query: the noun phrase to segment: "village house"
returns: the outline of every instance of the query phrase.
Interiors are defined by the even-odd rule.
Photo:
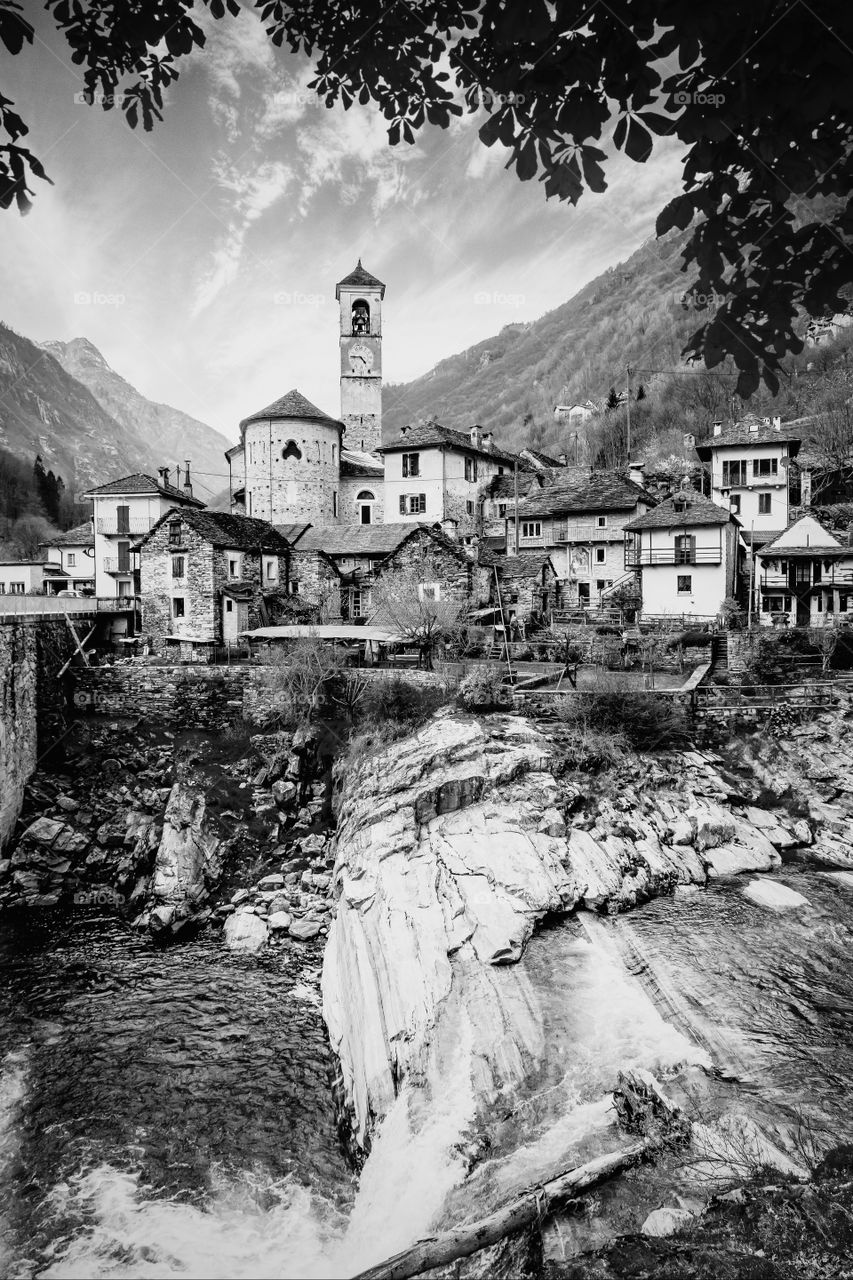
[[[545,475],[527,470],[511,469],[493,477],[486,485],[482,492],[481,501],[481,530],[485,536],[505,536],[507,519],[514,509],[517,491],[519,503],[534,495],[549,482]]]
[[[491,582],[492,600],[510,620],[513,616],[527,625],[533,622],[547,623],[553,608],[562,608],[564,587],[551,556],[547,551],[531,551],[494,558],[495,574]]]
[[[607,592],[625,576],[623,531],[627,523],[653,506],[654,500],[641,485],[642,471],[635,469],[629,478],[613,473],[593,473],[571,467],[550,485],[527,497],[518,507],[518,552],[546,549],[564,586],[562,593],[563,604],[584,607],[600,604]],[[510,507],[507,514],[507,550],[512,553],[516,548],[514,511]]]
[[[48,563],[56,566],[61,577],[62,586],[56,586],[55,590],[73,590],[95,595],[95,547],[94,524],[91,519],[71,529],[55,535],[51,541],[39,545]]]
[[[694,490],[686,488],[624,525],[624,568],[639,574],[643,616],[686,615],[703,619],[717,616],[726,599],[736,595],[738,582],[740,522],[731,512]]]
[[[408,532],[394,551],[385,558],[374,572],[374,581],[387,573],[400,573],[416,579],[419,593],[428,593],[433,598],[450,600],[467,608],[485,606],[490,600],[495,558],[481,549],[476,539],[466,544],[459,541],[454,521],[446,520],[443,526],[409,527]]]
[[[338,575],[341,616],[347,620],[357,620],[368,616],[370,609],[370,589],[376,568],[413,532],[413,524],[397,522],[390,524],[360,524],[348,527],[337,525],[277,526],[292,544],[295,576],[304,579],[306,571],[302,566],[309,563],[309,558],[325,557]]]
[[[782,427],[780,417],[769,419],[749,417],[725,431],[720,422],[714,423],[714,435],[696,444],[696,452],[703,463],[710,463],[711,498],[719,505],[730,510],[740,520],[745,541],[759,546],[770,540],[787,527],[790,517],[790,463],[800,449],[800,436]]]
[[[384,458],[384,508],[387,518],[415,523],[438,523],[449,518],[456,520],[464,533],[477,530],[483,489],[496,477],[511,473],[518,460],[516,456],[505,453],[494,446],[492,434],[474,426],[468,434],[433,423],[402,427],[398,436],[384,445],[380,451]]]
[[[52,594],[66,587],[67,582],[56,565],[45,561],[14,561],[0,562],[0,595],[13,595]]]
[[[775,539],[756,552],[755,582],[756,610],[760,623],[814,627],[853,620],[853,550],[846,538],[842,540],[826,530],[814,517],[806,515],[796,520]]]
[[[268,599],[274,600],[280,592],[286,596],[290,585],[290,543],[265,521],[189,507],[169,509],[140,541],[142,630],[155,652],[179,644],[183,653],[197,647],[196,656],[205,656],[211,645],[235,641],[242,631],[269,623]]]
[[[180,473],[177,485],[170,483],[168,468],[161,468],[157,479],[139,472],[88,490],[82,497],[93,501],[95,593],[99,598],[119,598],[127,601],[130,613],[112,623],[116,633],[134,629],[134,608],[140,592],[138,551],[141,540],[170,508],[203,509],[205,504],[193,496],[188,465],[184,485],[180,488]]]

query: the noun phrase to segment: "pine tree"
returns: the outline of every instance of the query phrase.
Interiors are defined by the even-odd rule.
[[[618,407],[619,403],[619,399],[615,391],[615,388],[611,386],[608,395],[605,408],[608,410],[612,410]]]

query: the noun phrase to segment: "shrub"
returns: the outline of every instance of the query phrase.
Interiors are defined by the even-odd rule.
[[[458,699],[464,709],[473,712],[484,712],[508,708],[512,705],[512,690],[502,683],[502,672],[494,668],[484,666],[476,668],[463,678],[459,686]]]
[[[561,743],[564,753],[565,763],[571,767],[588,772],[595,772],[620,764],[629,749],[628,737],[622,731],[594,729],[580,722],[570,726],[568,733]]]
[[[589,691],[567,696],[560,701],[559,714],[566,723],[586,732],[592,731],[620,735],[632,747],[639,750],[652,750],[684,745],[690,741],[687,719],[683,708],[672,700],[650,692],[627,689],[613,681],[605,679]]]
[[[393,723],[405,726],[407,730],[429,718],[438,708],[446,704],[452,696],[447,689],[440,686],[418,684],[395,675],[370,680],[359,704],[362,723],[366,725]]]

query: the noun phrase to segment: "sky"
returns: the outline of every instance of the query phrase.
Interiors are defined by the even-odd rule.
[[[518,181],[499,145],[487,150],[476,136],[485,114],[468,115],[445,130],[427,126],[413,146],[389,147],[385,123],[373,106],[327,109],[308,88],[311,66],[269,43],[255,14],[245,10],[237,19],[207,20],[208,46],[188,59],[154,131],[131,130],[117,111],[106,112],[79,102],[82,83],[66,47],[43,16],[34,48],[5,61],[3,91],[31,127],[27,143],[43,162],[55,186],[39,182],[31,213],[0,212],[0,319],[33,340],[89,338],[117,371],[148,397],[179,407],[235,440],[239,420],[295,386],[328,413],[339,412],[338,320],[334,286],[361,259],[385,284],[383,359],[386,381],[406,382],[513,322],[533,320],[564,302],[590,279],[628,256],[652,233],[657,212],[679,188],[679,151],[672,143],[640,167],[618,157],[608,168],[609,191],[584,196],[577,208],[545,199],[541,183]]]

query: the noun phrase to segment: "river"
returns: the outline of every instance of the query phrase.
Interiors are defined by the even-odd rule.
[[[707,1105],[745,1108],[774,1140],[788,1147],[803,1119],[840,1142],[853,1138],[847,1099],[853,1086],[853,884],[795,860],[768,878],[801,894],[806,903],[785,908],[748,897],[749,877],[713,883],[708,890],[661,898],[614,920],[582,915],[546,927],[533,939],[522,962],[537,997],[547,1052],[520,1091],[514,1111],[488,1118],[486,1157],[453,1206],[452,1187],[464,1177],[465,1162],[446,1156],[471,1116],[458,1091],[447,1087],[448,1110],[425,1128],[436,1136],[416,1153],[397,1107],[374,1147],[358,1190],[335,1127],[330,1058],[317,1007],[315,957],[242,957],[228,954],[217,932],[159,950],[108,915],[55,914],[4,918],[0,996],[0,1183],[4,1236],[0,1273],[17,1280],[33,1276],[257,1276],[346,1275],[428,1229],[438,1199],[451,1192],[451,1218],[462,1217],[566,1160],[613,1145],[612,1119],[602,1101],[622,1067],[640,1064],[673,1074],[679,1066],[712,1082]]]

